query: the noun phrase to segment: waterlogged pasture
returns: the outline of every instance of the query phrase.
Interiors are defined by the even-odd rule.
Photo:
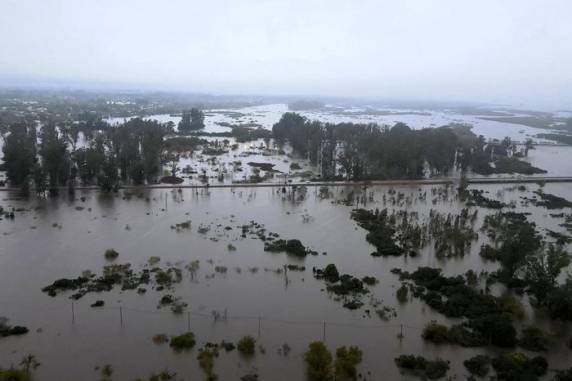
[[[396,187],[371,187],[345,186],[292,188],[243,188],[122,191],[112,196],[93,191],[76,193],[75,197],[23,200],[8,192],[0,194],[3,210],[15,210],[15,218],[0,220],[0,315],[9,319],[9,324],[29,327],[29,334],[0,338],[0,366],[17,365],[24,354],[33,353],[42,364],[34,373],[39,380],[100,380],[100,371],[94,367],[111,364],[114,379],[129,380],[168,368],[184,380],[202,379],[203,374],[197,363],[198,348],[207,342],[236,341],[248,334],[257,340],[255,356],[245,358],[236,351],[222,352],[214,361],[214,371],[221,380],[236,379],[248,374],[258,374],[260,380],[296,380],[305,378],[303,354],[311,341],[324,339],[331,351],[342,345],[358,345],[365,353],[357,371],[366,379],[414,379],[409,375],[401,375],[393,359],[402,354],[422,355],[428,359],[441,358],[451,362],[448,375],[463,378],[468,373],[461,363],[479,352],[495,356],[502,351],[495,347],[465,348],[427,343],[421,337],[423,327],[432,320],[451,325],[460,319],[448,319],[411,295],[404,304],[397,301],[396,292],[400,285],[399,277],[390,271],[395,268],[413,272],[420,266],[439,267],[446,276],[496,270],[499,265],[479,257],[480,246],[488,240],[481,229],[485,216],[498,210],[470,206],[471,224],[478,235],[464,255],[446,258],[437,255],[432,241],[417,251],[417,256],[373,257],[374,247],[366,241],[366,231],[350,218],[353,208],[400,210],[421,225],[429,222],[430,212],[459,215],[465,207],[453,186],[410,186]],[[149,270],[152,282],[121,291],[121,284],[109,291],[89,292],[76,300],[69,299],[77,291],[58,291],[53,298],[41,290],[59,278],[78,278],[86,269],[100,276],[103,266],[129,264],[136,275]],[[514,206],[511,211],[531,213],[528,217],[544,235],[547,229],[568,235],[562,224],[572,208],[551,210],[524,200],[534,196],[540,185],[527,183],[524,187],[496,185],[479,186],[485,196]],[[529,307],[527,296],[516,296],[523,303],[526,317],[515,326],[536,325],[554,334],[548,351],[544,353],[552,370],[568,367],[572,359],[566,344],[572,334],[571,324],[554,321]],[[377,283],[365,286],[370,292],[359,296],[362,307],[352,310],[343,306],[353,298],[326,291],[326,282],[313,276],[313,268],[322,269],[334,263],[341,274],[376,277]],[[297,239],[315,254],[302,257],[264,250],[264,240],[277,234],[281,240]],[[159,334],[170,336],[186,332],[190,326],[198,345],[190,351],[177,352],[153,337]],[[572,199],[568,184],[545,184],[544,192]],[[170,282],[157,284],[157,272],[172,269]],[[506,292],[501,284],[493,284],[490,291],[498,296]],[[103,255],[111,247],[120,255]],[[90,307],[98,300],[104,301],[103,307]],[[476,287],[485,289],[482,280]],[[286,272],[283,265],[293,265]],[[284,351],[284,343],[292,350]]]

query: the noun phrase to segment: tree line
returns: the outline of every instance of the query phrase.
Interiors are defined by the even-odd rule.
[[[505,172],[534,173],[539,170],[510,155],[512,142],[508,139],[492,144],[472,133],[470,126],[461,125],[415,130],[400,122],[391,127],[368,124],[342,123],[335,124],[310,121],[296,113],[287,112],[273,127],[271,133],[266,130],[236,127],[228,134],[240,141],[272,137],[278,145],[288,142],[295,152],[307,157],[312,164],[318,165],[321,177],[326,180],[411,179],[421,178],[428,173],[433,176],[446,175],[454,168],[470,169],[481,174]],[[27,189],[32,182],[38,192],[56,194],[59,188],[67,186],[72,190],[77,184],[98,186],[107,191],[117,188],[119,183],[141,184],[154,182],[161,173],[162,164],[175,161],[165,144],[165,135],[175,133],[174,122],[162,124],[154,120],[133,119],[112,127],[94,113],[85,112],[75,122],[44,120],[39,128],[36,121],[23,121],[1,126],[0,132],[4,142],[4,161],[2,165],[12,186]],[[194,130],[204,125],[204,114],[201,110],[194,109],[183,113],[178,134],[198,136],[202,133]]]
[[[32,182],[37,193],[42,194],[48,192],[52,195],[56,195],[61,187],[68,187],[71,192],[78,183],[85,185],[99,185],[104,191],[110,191],[118,187],[120,181],[141,184],[154,181],[161,171],[163,157],[164,136],[170,132],[170,126],[151,120],[136,118],[112,128],[106,123],[99,120],[95,122],[85,121],[74,124],[56,124],[50,121],[44,122],[38,130],[35,123],[16,123],[9,126],[3,136],[4,169],[11,185],[27,191]],[[86,140],[78,149],[80,137]]]
[[[295,152],[308,158],[312,164],[318,165],[321,177],[328,180],[340,179],[353,180],[386,179],[409,179],[422,178],[427,171],[432,175],[447,175],[453,168],[470,169],[481,174],[495,173],[495,167],[489,163],[497,161],[510,171],[517,172],[538,171],[527,163],[510,156],[511,143],[509,138],[497,144],[487,143],[482,136],[476,136],[468,125],[457,125],[417,130],[412,129],[404,123],[396,123],[393,127],[370,124],[341,123],[335,124],[311,121],[296,113],[288,112],[272,128],[273,136],[278,143],[289,142]]]

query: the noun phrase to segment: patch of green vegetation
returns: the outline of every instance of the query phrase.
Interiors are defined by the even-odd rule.
[[[177,351],[186,350],[192,349],[196,344],[195,337],[193,332],[189,331],[180,335],[171,337],[170,346]]]
[[[0,368],[0,381],[30,381],[32,378],[32,371],[41,365],[33,354],[26,354],[20,362],[20,368],[16,368],[12,367],[9,369],[4,369]]]
[[[378,279],[372,276],[365,276],[362,278],[362,282],[365,284],[369,286],[373,286],[378,283]]]
[[[199,361],[199,366],[203,371],[205,375],[205,381],[217,381],[218,377],[214,372],[214,366],[215,352],[211,350],[207,349],[201,349],[197,357],[198,363]]]
[[[318,341],[310,343],[308,348],[304,355],[304,359],[308,376],[312,381],[328,381],[332,380],[332,367],[333,359],[331,353],[323,342]]]
[[[161,258],[157,256],[151,256],[148,261],[148,263],[150,266],[154,266],[158,264],[160,262]]]
[[[32,380],[30,376],[25,370],[21,369],[1,369],[0,367],[0,381],[27,381]]]
[[[407,371],[421,378],[438,379],[445,376],[450,367],[448,362],[440,359],[430,361],[421,356],[409,355],[401,355],[394,360],[399,368]]]
[[[3,317],[0,317],[0,338],[5,337],[12,336],[16,336],[23,335],[29,332],[28,328],[21,326],[10,326],[7,324],[9,320]]]
[[[109,381],[113,380],[111,378],[113,374],[113,368],[108,363],[101,368],[100,374],[101,378],[100,380],[103,381]]]
[[[353,346],[347,347],[343,346],[336,349],[336,357],[334,366],[335,372],[335,380],[356,380],[356,367],[361,363],[363,354],[360,348]]]
[[[484,190],[480,190],[474,189],[469,192],[469,197],[470,201],[469,204],[478,206],[486,208],[496,209],[500,209],[509,207],[509,205],[500,201],[489,198],[484,195]]]
[[[464,361],[463,364],[468,371],[472,374],[482,378],[486,376],[490,370],[490,366],[491,360],[488,356],[482,355],[477,355],[471,358]]]
[[[112,261],[116,259],[119,255],[119,254],[116,250],[112,249],[107,249],[104,254],[105,259]]]
[[[506,312],[515,319],[522,320],[525,318],[525,312],[524,307],[521,301],[512,295],[504,295],[499,298],[499,302],[502,310]]]
[[[500,157],[494,161],[495,166],[494,173],[501,174],[512,174],[516,173],[526,175],[530,175],[547,173],[547,171],[533,166],[528,162],[520,160],[515,157]]]
[[[378,256],[398,256],[405,253],[405,248],[397,244],[396,239],[396,230],[389,217],[387,209],[371,211],[363,209],[357,209],[352,211],[351,217],[358,222],[358,225],[368,231],[366,238],[367,241],[377,248],[376,252],[371,255]]]
[[[300,242],[302,241],[295,239],[286,240],[282,239],[277,240],[268,242],[265,242],[264,251],[275,252],[285,252],[292,255],[299,257],[304,257],[312,251],[308,249]]]
[[[492,362],[493,369],[497,372],[497,378],[500,380],[529,380],[533,381],[546,374],[548,368],[548,364],[545,358],[539,356],[532,358],[521,352],[510,352],[501,355],[498,357],[493,359]]]
[[[401,303],[406,303],[408,300],[409,289],[408,288],[406,285],[402,285],[397,291],[396,294],[397,300]]]
[[[541,190],[533,192],[541,198],[541,201],[531,200],[535,206],[540,206],[545,207],[548,209],[553,209],[572,208],[572,202],[566,199],[549,193],[545,193]]]
[[[437,344],[454,344],[466,347],[473,347],[482,346],[490,344],[502,347],[511,347],[515,345],[516,341],[516,331],[509,319],[501,315],[477,318],[449,327],[433,322],[428,323],[423,331],[422,335],[423,339]]]
[[[251,356],[255,354],[255,347],[256,341],[253,337],[249,336],[243,336],[237,343],[237,350],[243,355],[247,356]]]
[[[527,350],[532,351],[546,351],[549,343],[549,335],[544,332],[544,331],[537,327],[529,326],[522,329],[521,336],[518,342],[519,346]]]
[[[516,331],[512,324],[510,311],[505,310],[499,301],[500,298],[487,294],[483,294],[468,285],[462,276],[450,277],[441,276],[441,270],[425,267],[421,267],[411,274],[403,272],[401,274],[402,279],[409,279],[414,281],[417,286],[414,292],[414,296],[419,297],[432,308],[448,317],[464,317],[470,320],[453,326],[446,330],[442,327],[430,325],[426,334],[428,339],[434,339],[441,342],[445,341],[465,346],[494,345],[502,347],[510,347],[516,344]]]

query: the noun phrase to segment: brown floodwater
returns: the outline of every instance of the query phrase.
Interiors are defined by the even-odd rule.
[[[483,262],[478,253],[481,244],[486,241],[481,231],[468,254],[460,258],[438,259],[430,243],[415,257],[374,258],[369,254],[375,249],[365,241],[366,232],[350,219],[350,211],[357,206],[338,203],[351,193],[363,195],[361,187],[329,187],[330,198],[320,198],[318,189],[310,186],[304,191],[281,193],[281,188],[225,189],[144,190],[110,196],[94,191],[78,192],[72,200],[67,194],[55,199],[20,199],[8,192],[0,193],[0,203],[5,209],[18,208],[15,220],[0,220],[0,315],[8,318],[11,325],[25,325],[31,330],[27,335],[0,339],[0,367],[16,366],[24,355],[32,352],[42,364],[35,372],[37,380],[100,380],[100,373],[93,368],[110,363],[114,380],[129,380],[165,369],[176,372],[181,379],[191,380],[203,378],[195,357],[204,342],[236,341],[244,335],[253,335],[265,351],[245,360],[236,352],[222,352],[215,362],[215,371],[221,380],[235,380],[246,374],[257,372],[262,380],[305,380],[303,353],[310,341],[324,339],[331,350],[342,345],[359,345],[365,353],[358,372],[372,380],[411,379],[401,374],[392,359],[401,354],[419,354],[431,359],[438,357],[452,361],[449,375],[466,376],[462,361],[478,353],[498,354],[498,349],[485,348],[467,349],[454,346],[438,346],[422,341],[421,330],[429,320],[454,323],[415,298],[401,306],[394,295],[401,282],[389,271],[395,267],[413,271],[419,266],[439,267],[448,275],[464,274],[468,269],[494,271],[496,264]],[[183,269],[183,280],[170,291],[149,290],[143,296],[132,290],[88,294],[72,304],[69,292],[51,298],[40,290],[57,279],[78,277],[86,269],[98,274],[108,262],[102,254],[110,247],[120,252],[114,263],[130,263],[135,271],[144,269],[152,255],[162,258],[158,266],[174,265]],[[434,186],[393,187],[405,200],[394,205],[388,187],[368,187],[365,207],[417,210],[422,221],[431,209],[458,214],[463,207],[449,186],[447,196],[432,195],[432,189],[446,189]],[[312,266],[321,268],[333,262],[343,274],[378,277],[379,283],[371,288],[362,308],[352,312],[325,290],[325,283],[312,277]],[[285,254],[264,252],[262,240],[241,236],[241,225],[254,221],[285,238],[297,238],[320,254],[300,259]],[[572,212],[520,205],[520,196],[531,196],[538,184],[526,184],[527,191],[518,191],[515,186],[483,185],[489,196],[506,202],[517,201],[517,209],[530,212],[540,231],[546,228],[564,233],[560,218],[552,218],[549,213]],[[199,344],[189,352],[176,353],[166,344],[153,344],[152,337],[157,334],[175,335],[185,332],[190,324]],[[561,338],[570,338],[571,325],[550,321],[527,306],[527,319],[520,324],[538,324]],[[560,339],[545,353],[551,369],[568,367],[572,361],[571,353]],[[183,314],[175,314],[168,308],[157,308],[160,298],[169,292],[188,304]],[[544,191],[572,199],[572,191],[568,184],[546,184]],[[374,312],[383,305],[395,309],[397,316],[382,321]],[[307,266],[304,272],[278,273],[285,263]],[[201,263],[194,277],[183,267],[196,259]],[[475,229],[480,228],[485,215],[494,211],[479,208]],[[293,349],[286,357],[277,351],[285,342]],[[191,220],[191,229],[172,229],[175,224]],[[96,300],[105,300],[105,308],[95,309],[89,306]],[[215,272],[215,265],[228,267],[226,273]],[[208,233],[199,233],[198,226],[209,226]],[[227,317],[214,321],[213,312]],[[398,339],[402,324],[404,337]],[[426,201],[418,198],[426,191]],[[506,292],[497,286],[493,292]]]

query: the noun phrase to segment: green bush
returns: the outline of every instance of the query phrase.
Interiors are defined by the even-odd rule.
[[[215,355],[213,351],[206,349],[200,351],[197,357],[198,362],[200,367],[205,374],[207,381],[215,381],[218,377],[214,373],[214,361]]]
[[[308,350],[304,353],[304,358],[307,368],[307,373],[310,379],[314,381],[329,381],[333,379],[332,370],[332,355],[323,342],[313,342],[309,344]]]
[[[406,303],[408,300],[408,288],[406,285],[402,285],[397,291],[396,294],[397,300],[401,303]]]
[[[29,381],[30,379],[30,375],[25,370],[19,369],[8,369],[6,370],[0,369],[0,381]]]
[[[448,327],[439,324],[433,321],[427,324],[424,329],[422,335],[423,339],[431,342],[437,344],[443,344],[449,342],[449,331]]]
[[[190,331],[189,332],[176,336],[171,337],[170,345],[173,349],[178,350],[185,350],[192,349],[196,343],[194,333]]]
[[[410,372],[422,378],[435,379],[444,377],[449,369],[449,362],[439,359],[430,361],[421,356],[407,355],[402,355],[394,359],[397,366]]]
[[[511,352],[500,355],[499,357],[492,360],[492,365],[496,372],[499,380],[528,380],[533,381],[546,374],[548,367],[547,361],[542,357],[538,356],[531,359],[525,354],[521,352]]]
[[[347,378],[352,380],[356,378],[356,366],[361,363],[362,359],[362,351],[356,346],[351,346],[347,348],[343,346],[336,349],[335,372],[336,379],[342,380]]]
[[[112,249],[107,249],[104,254],[104,255],[106,259],[111,261],[116,259],[119,255],[119,254],[116,250]]]
[[[250,356],[254,355],[255,351],[255,347],[256,341],[253,337],[249,336],[245,336],[239,340],[237,344],[237,350],[243,355]]]
[[[463,362],[465,367],[470,373],[479,377],[484,377],[488,374],[490,367],[490,363],[491,361],[489,357],[484,355],[477,355]]]
[[[522,330],[522,333],[518,343],[523,348],[532,351],[544,351],[547,349],[548,341],[548,335],[543,332],[540,328],[535,327],[527,327]]]

